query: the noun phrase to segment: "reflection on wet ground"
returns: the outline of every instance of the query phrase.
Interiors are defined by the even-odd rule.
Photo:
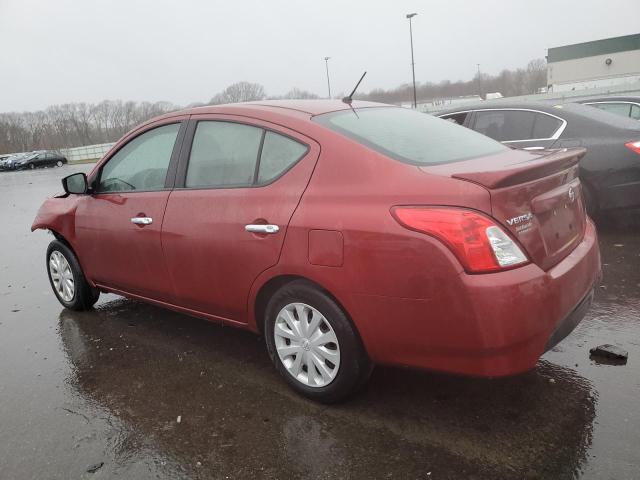
[[[308,402],[289,391],[270,365],[260,337],[107,294],[94,311],[81,313],[62,310],[50,292],[44,271],[44,250],[51,237],[28,233],[28,226],[43,196],[56,192],[61,169],[0,175],[0,219],[8,228],[0,232],[0,243],[3,247],[0,286],[0,478],[387,478],[639,478],[640,419],[638,410],[640,341],[640,233],[629,225],[611,224],[600,234],[605,276],[590,314],[572,335],[543,357],[535,370],[517,377],[496,380],[474,379],[394,368],[376,368],[366,390],[346,404],[328,407]],[[629,350],[629,362],[623,366],[600,365],[589,359],[589,347],[608,342]],[[94,474],[85,472],[89,467],[103,463]]]
[[[364,478],[381,474],[403,474],[402,478],[418,478],[426,471],[436,471],[442,476],[454,478],[459,473],[501,472],[502,476],[520,477],[530,471],[534,479],[548,472],[569,474],[581,464],[590,443],[595,400],[588,382],[567,369],[545,362],[528,375],[502,380],[476,380],[397,369],[377,369],[366,392],[347,404],[329,408],[308,402],[287,391],[269,364],[260,339],[244,332],[221,328],[137,302],[118,300],[101,305],[95,312],[79,314],[62,311],[59,332],[74,373],[66,379],[82,396],[108,410],[140,437],[134,442],[150,442],[177,464],[187,468],[201,463],[212,477],[261,471],[267,477],[282,478],[290,475]]]

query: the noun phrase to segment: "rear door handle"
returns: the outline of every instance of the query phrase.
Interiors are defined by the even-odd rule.
[[[245,230],[252,233],[273,234],[277,233],[279,230],[279,226],[270,224],[249,224],[245,226]]]
[[[150,217],[133,217],[132,219],[131,217],[131,222],[138,225],[149,225],[153,223],[153,219]]]

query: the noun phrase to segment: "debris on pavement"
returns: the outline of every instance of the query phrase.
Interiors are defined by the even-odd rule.
[[[628,356],[628,352],[616,346],[608,344],[604,344],[590,349],[590,356],[595,357],[599,357],[611,360],[626,362]]]
[[[89,473],[94,473],[98,470],[103,467],[104,463],[105,462],[100,462],[98,463],[93,465],[89,467],[88,467],[86,471]]]

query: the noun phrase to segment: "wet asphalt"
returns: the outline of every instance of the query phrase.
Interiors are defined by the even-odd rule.
[[[396,368],[376,368],[366,389],[347,403],[330,407],[314,404],[290,392],[270,364],[262,339],[247,333],[104,293],[94,311],[79,313],[63,309],[50,290],[45,270],[45,248],[52,237],[43,232],[30,233],[29,228],[42,199],[61,190],[59,178],[90,166],[69,166],[28,172],[0,172],[0,479],[163,479],[354,478],[447,479],[640,479],[640,221],[636,218],[608,218],[599,226],[604,278],[597,291],[595,303],[579,327],[526,374],[506,379],[475,379]],[[604,343],[618,345],[630,353],[626,365],[604,364],[589,358],[589,347]]]

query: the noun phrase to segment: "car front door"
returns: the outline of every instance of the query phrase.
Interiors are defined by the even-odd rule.
[[[34,167],[38,168],[46,166],[46,154],[44,153],[39,153],[32,159],[32,163]]]
[[[76,238],[75,247],[83,267],[89,278],[99,285],[117,291],[163,301],[171,301],[172,290],[163,257],[161,241],[161,226],[168,197],[175,178],[175,173],[181,142],[186,126],[186,117],[176,117],[132,134],[115,153],[103,162],[90,180],[92,190],[78,204],[75,220]]]
[[[476,111],[471,122],[471,128],[490,137],[514,148],[529,149],[536,149],[551,148],[561,133],[565,122],[560,118],[543,112],[521,109],[489,109]]]
[[[248,294],[251,286],[260,273],[277,263],[290,219],[307,185],[320,151],[318,143],[295,132],[260,121],[227,116],[193,116],[186,136],[175,188],[170,194],[163,225],[162,242],[178,305],[195,311],[238,322],[245,323]]]

